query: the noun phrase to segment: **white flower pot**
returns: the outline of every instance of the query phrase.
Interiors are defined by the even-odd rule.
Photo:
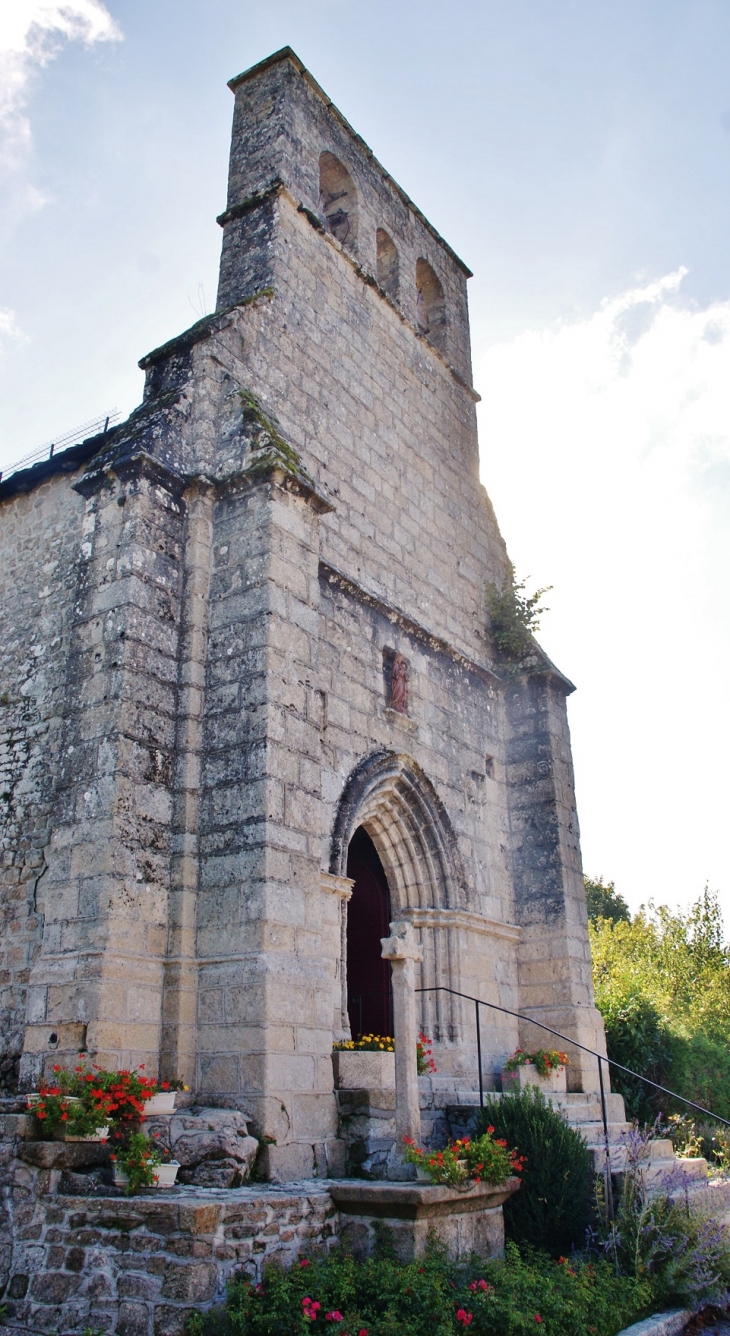
[[[379,1051],[334,1050],[333,1055],[335,1085],[341,1089],[370,1089],[389,1090],[395,1088],[395,1052]]]
[[[174,1113],[177,1091],[172,1090],[170,1091],[161,1091],[153,1095],[151,1099],[145,1101],[144,1112],[144,1116],[150,1116],[162,1114],[169,1114]]]
[[[565,1093],[567,1088],[566,1073],[565,1067],[554,1068],[546,1077],[540,1076],[532,1063],[526,1063],[513,1070],[502,1070],[502,1081],[503,1091],[522,1090],[529,1086],[535,1086],[546,1094]]]
[[[27,1107],[30,1109],[42,1099],[48,1098],[46,1096],[42,1096],[37,1092],[26,1093]],[[82,1102],[80,1098],[67,1095],[61,1096],[68,1105],[79,1104]]]
[[[160,1187],[166,1187],[174,1185],[176,1180],[177,1174],[180,1167],[178,1161],[172,1161],[155,1166],[154,1171],[156,1178],[155,1186]]]
[[[174,1185],[180,1165],[176,1160],[152,1167],[155,1177],[154,1187],[166,1187]],[[114,1171],[114,1182],[116,1186],[127,1187],[129,1180],[128,1176],[115,1162]]]

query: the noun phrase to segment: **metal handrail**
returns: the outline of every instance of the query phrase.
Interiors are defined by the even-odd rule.
[[[606,1182],[609,1213],[613,1216],[610,1167],[610,1147],[606,1100],[602,1064],[604,1062],[650,1085],[656,1089],[726,1126],[730,1127],[730,1122],[709,1110],[627,1067],[606,1055],[601,1054],[576,1040],[529,1016],[460,992],[443,985],[415,989],[419,993],[444,992],[475,1003],[476,1029],[479,1081],[480,1108],[484,1108],[484,1094],[482,1064],[481,1033],[479,1007],[484,1006],[529,1023],[590,1054],[598,1060],[600,1095],[606,1159]]]
[[[483,1085],[481,1067],[481,1048],[478,1010],[480,1006],[488,1007],[521,1020],[527,1021],[595,1057],[599,1060],[599,1073],[602,1061],[646,1083],[730,1128],[730,1121],[648,1078],[632,1070],[615,1060],[590,1048],[571,1037],[565,1035],[551,1027],[524,1014],[512,1011],[497,1004],[490,1003],[442,985],[428,988],[416,988],[416,992],[421,993],[443,991],[475,1003],[477,1010],[477,1041],[480,1064],[479,1078],[480,1086],[480,1104],[483,1108]]]

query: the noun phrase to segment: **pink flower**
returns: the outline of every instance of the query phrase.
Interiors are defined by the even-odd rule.
[[[303,1268],[309,1265],[309,1263],[308,1259],[302,1259],[300,1262],[300,1266]]]
[[[333,1310],[330,1312],[325,1314],[325,1320],[339,1322],[343,1320],[343,1314],[338,1310]]]
[[[471,1324],[473,1317],[472,1313],[467,1311],[462,1308],[458,1308],[456,1314],[456,1320],[462,1323],[465,1327]]]
[[[542,1318],[539,1314],[535,1314],[535,1318],[536,1322],[541,1323],[543,1319]]]

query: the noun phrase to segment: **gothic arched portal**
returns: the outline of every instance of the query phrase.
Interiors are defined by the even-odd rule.
[[[348,910],[347,950],[342,965],[347,985],[347,1009],[352,1031],[382,1032],[386,1011],[382,966],[377,963],[375,922],[386,925],[376,938],[389,935],[389,919],[408,918],[410,910],[467,908],[464,872],[450,819],[431,782],[412,758],[383,750],[365,759],[351,774],[338,805],[330,848],[330,873],[351,878],[356,882]],[[452,959],[448,933],[423,929],[424,962],[421,973],[423,987],[444,983],[458,989],[459,961]],[[455,1038],[460,1012],[457,999],[439,993],[422,995],[421,1022],[433,1037]],[[365,1011],[365,992],[380,993],[379,1010]],[[355,935],[367,931],[368,948],[361,951]],[[353,999],[362,998],[362,1028],[360,1024],[360,1003]]]

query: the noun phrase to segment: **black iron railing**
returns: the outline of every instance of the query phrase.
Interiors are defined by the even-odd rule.
[[[606,1158],[606,1171],[609,1207],[611,1202],[610,1181],[610,1147],[605,1086],[603,1072],[603,1062],[637,1079],[717,1122],[730,1128],[730,1121],[639,1073],[633,1071],[622,1064],[594,1050],[548,1025],[529,1016],[441,985],[428,988],[415,989],[419,993],[444,992],[474,1003],[475,1012],[480,1108],[484,1108],[484,1087],[483,1083],[480,1008],[487,1007],[535,1026],[596,1058],[598,1062],[599,1085]]]

